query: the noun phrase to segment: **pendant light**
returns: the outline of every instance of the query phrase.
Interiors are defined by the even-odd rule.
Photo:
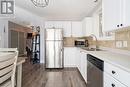
[[[49,0],[31,0],[33,4],[37,7],[44,7],[48,6],[49,2]]]

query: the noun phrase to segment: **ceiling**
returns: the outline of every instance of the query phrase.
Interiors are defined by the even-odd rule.
[[[89,15],[101,0],[97,0],[99,1],[97,3],[93,2],[96,0],[49,0],[49,4],[48,6],[44,8],[36,7],[32,4],[31,0],[15,0],[16,4],[16,6],[23,8],[37,15],[42,17],[47,20],[80,20],[87,16],[89,16]]]

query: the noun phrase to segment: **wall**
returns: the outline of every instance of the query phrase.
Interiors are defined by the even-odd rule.
[[[5,20],[1,19],[0,22],[0,47],[3,48],[7,48],[8,46],[8,20]]]
[[[97,45],[98,43],[98,46],[110,48],[118,49],[130,51],[130,27],[125,28],[120,30],[115,31],[115,40],[98,40]],[[64,46],[68,46],[71,47],[69,46],[73,47],[74,45],[74,40],[79,38],[74,37],[64,37]],[[124,47],[118,48],[116,47],[116,43],[117,41],[121,41],[123,45],[123,41],[127,41],[127,43],[128,47]],[[89,37],[80,37],[80,38],[84,38],[88,39],[89,43],[91,46],[96,44],[96,42],[91,39],[93,38]]]
[[[3,28],[1,25],[2,24],[4,24],[7,28],[8,26],[8,21],[11,21],[15,23],[20,24],[24,26],[32,26],[30,25],[36,26],[40,26],[41,28],[40,34],[41,34],[40,42],[41,44],[41,61],[39,62],[44,63],[44,47],[45,49],[44,44],[44,19],[36,15],[35,15],[32,13],[26,10],[16,6],[15,11],[15,17],[14,18],[10,18],[5,21],[7,22],[3,22],[6,20],[2,20],[0,19],[0,29],[4,29]],[[0,31],[0,37],[2,35],[1,39],[2,39],[1,41],[0,39],[0,47],[7,47],[2,45],[5,44],[5,42],[8,46],[8,37],[7,39],[8,36],[8,33],[3,35],[5,36],[4,38],[3,36]],[[2,40],[5,39],[7,40],[7,41],[4,40],[4,44],[3,41]]]
[[[99,46],[107,47],[112,48],[124,50],[126,50],[130,51],[130,27],[128,27],[115,31],[115,40],[99,40],[98,43]],[[127,43],[128,47],[122,47],[120,48],[116,47],[116,43],[117,41],[121,41],[123,45],[123,41],[127,41]],[[95,40],[94,42],[90,45],[94,45],[95,44]]]
[[[41,56],[40,54],[41,60],[41,61],[39,62],[44,63],[45,58],[44,53],[44,47],[45,49],[44,42],[45,42],[44,37],[44,19],[36,15],[35,15],[32,13],[28,11],[26,11],[26,10],[19,7],[16,7],[16,10],[15,19],[13,19],[13,21],[19,23],[23,25],[29,26],[33,26],[31,25],[36,26],[40,26],[41,30],[40,31],[40,42],[41,48],[40,46],[41,50],[40,48],[41,53],[40,51]]]

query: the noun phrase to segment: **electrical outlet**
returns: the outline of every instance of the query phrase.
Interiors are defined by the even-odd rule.
[[[123,47],[128,47],[128,45],[127,41],[123,41]]]
[[[118,48],[122,48],[123,46],[122,45],[122,41],[116,41],[116,47]]]

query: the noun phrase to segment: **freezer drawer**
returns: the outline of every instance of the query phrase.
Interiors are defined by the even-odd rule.
[[[63,68],[63,42],[61,41],[55,41],[55,68]]]
[[[47,41],[46,44],[46,48],[45,52],[46,50],[46,55],[45,62],[46,68],[54,68],[55,67],[54,62],[55,62],[54,59],[55,54],[54,49],[55,49],[54,46],[54,41]]]
[[[46,68],[63,68],[63,42],[61,41],[46,41],[46,60],[45,58],[46,64]]]

